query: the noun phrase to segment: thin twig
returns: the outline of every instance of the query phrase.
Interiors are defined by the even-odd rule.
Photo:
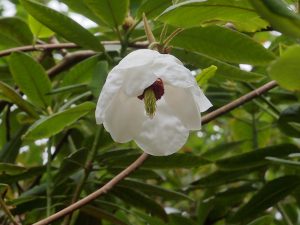
[[[14,52],[22,52],[39,51],[50,50],[69,49],[73,49],[80,48],[79,46],[73,43],[59,43],[57,44],[40,44],[24,46],[13,48],[11,48],[6,50],[0,51],[0,57],[8,56],[9,55]],[[137,42],[136,43],[132,43],[128,45],[129,47],[138,48],[146,48],[145,43],[141,42],[142,43]],[[120,42],[118,41],[102,41],[101,43],[104,45],[120,45]]]
[[[140,157],[106,184],[102,187],[84,198],[73,204],[54,214],[49,217],[42,220],[32,225],[46,225],[80,208],[89,203],[97,198],[101,195],[107,193],[111,189],[117,184],[142,165],[149,155],[144,152]],[[257,97],[273,88],[277,86],[277,83],[274,81],[270,81],[270,82],[233,101],[214,111],[206,115],[202,119],[202,125],[206,124],[220,116],[225,114]]]
[[[265,93],[272,89],[278,85],[276,81],[270,81],[264,85],[250,92],[231,102],[206,115],[202,118],[202,123],[203,125],[220,116],[227,113],[236,108],[248,102],[264,93]]]
[[[12,224],[16,225],[20,225],[19,224],[14,217],[5,203],[1,196],[0,197],[0,205],[5,214],[7,215],[9,219],[12,223]]]
[[[101,188],[82,199],[73,204],[54,214],[49,217],[42,220],[38,222],[33,224],[34,225],[45,225],[50,223],[74,211],[80,208],[89,203],[97,198],[101,195],[106,193],[111,189],[118,183],[143,164],[143,162],[147,159],[149,155],[145,153],[143,153],[139,158],[130,165],[111,180]]]
[[[79,51],[72,53],[67,54],[62,61],[51,68],[47,71],[48,75],[51,77],[70,67],[79,62],[87,58],[96,54],[96,52],[89,50],[82,50],[84,51]]]

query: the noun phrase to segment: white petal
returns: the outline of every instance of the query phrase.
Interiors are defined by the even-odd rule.
[[[194,95],[193,94],[196,103],[197,103],[200,110],[200,112],[204,112],[209,109],[209,108],[213,106],[206,96],[204,94],[202,90],[197,86],[191,89]]]
[[[102,124],[104,119],[104,113],[109,105],[110,105],[111,101],[117,93],[119,93],[123,83],[123,77],[117,72],[116,72],[114,68],[108,75],[105,83],[100,94],[97,104],[95,115],[97,124]]]
[[[117,96],[116,95],[107,109],[104,114],[104,126],[106,130],[110,133],[113,139],[117,142],[124,143],[129,141],[140,132],[143,123],[147,118],[144,112],[144,104],[141,100],[136,97],[128,97],[121,92]]]
[[[182,122],[185,126],[187,128],[191,130],[199,130],[201,127],[201,120],[200,109],[195,101],[196,100],[193,95],[191,91],[191,88],[183,88],[173,87],[169,85],[165,85],[165,93],[164,97],[167,103],[170,107],[174,113]]]
[[[153,60],[161,54],[156,51],[148,49],[139,49],[141,50],[137,50],[130,53],[119,62],[118,67],[120,69],[128,69],[134,67],[140,67],[147,66],[153,63]]]
[[[156,66],[154,72],[156,76],[162,79],[165,84],[169,84],[173,86],[182,87],[190,87],[195,85],[195,79],[187,68],[185,68],[179,60],[173,56],[169,55],[163,55],[163,54],[159,56],[161,57],[156,58],[155,62]]]
[[[184,126],[180,120],[172,113],[172,111],[166,103],[163,98],[157,102],[157,111],[153,119],[147,119],[143,124],[142,130],[137,136],[133,138],[137,144],[142,150],[151,155],[159,156],[168,155],[172,154],[179,150],[185,143],[188,137],[189,133],[188,129]]]

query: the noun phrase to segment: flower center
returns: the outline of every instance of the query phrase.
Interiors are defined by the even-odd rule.
[[[141,95],[137,97],[141,100],[144,100],[145,108],[147,115],[151,118],[153,118],[156,110],[156,101],[160,99],[164,94],[164,88],[162,80],[159,77],[153,84],[145,89],[142,95]]]

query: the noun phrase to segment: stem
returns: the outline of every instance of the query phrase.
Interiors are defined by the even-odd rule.
[[[62,217],[82,207],[87,204],[96,199],[103,194],[107,193],[111,189],[117,184],[124,179],[142,165],[145,160],[150,156],[144,152],[139,158],[102,187],[84,198],[69,206],[54,214],[49,217],[42,220],[32,225],[46,225],[61,218]],[[270,81],[270,82],[243,96],[206,115],[202,119],[202,125],[206,124],[215,119],[227,113],[241,105],[242,105],[264,93],[277,86],[277,81]]]
[[[76,187],[73,197],[71,201],[71,204],[75,203],[79,198],[87,179],[88,179],[89,176],[93,169],[92,165],[93,159],[94,159],[97,152],[97,147],[103,131],[103,127],[102,126],[98,128],[96,132],[94,141],[90,152],[88,155],[85,165],[84,175],[79,183]],[[73,212],[71,212],[64,220],[63,225],[69,225],[72,218]]]
[[[47,151],[47,166],[46,170],[47,176],[47,191],[46,189],[47,197],[47,216],[50,216],[51,214],[52,196],[52,179],[51,170],[52,154],[51,155],[52,140],[54,139],[50,138],[48,142]]]
[[[0,197],[0,205],[5,214],[7,215],[9,219],[12,223],[12,224],[16,225],[20,225],[19,224],[14,217],[5,203],[1,196]]]
[[[163,43],[164,47],[166,47],[174,37],[178,34],[184,30],[182,28],[178,28],[173,32],[165,39]]]
[[[253,149],[257,149],[258,147],[258,141],[257,128],[255,112],[254,112],[250,115],[252,115],[252,136],[253,136],[252,140],[253,140],[252,144]]]

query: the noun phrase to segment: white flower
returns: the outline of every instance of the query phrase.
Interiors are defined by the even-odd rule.
[[[179,60],[173,56],[168,54],[162,54],[152,50],[145,49],[134,51],[121,60],[119,64],[111,70],[108,76],[99,98],[96,111],[96,120],[98,124],[103,124],[105,128],[116,142],[124,143],[129,141],[134,140],[139,147],[148,154],[159,156],[172,154],[179,150],[185,143],[189,134],[189,130],[199,130],[201,127],[201,119],[200,112],[206,111],[212,105],[198,86],[194,78],[189,70],[183,66]]]

